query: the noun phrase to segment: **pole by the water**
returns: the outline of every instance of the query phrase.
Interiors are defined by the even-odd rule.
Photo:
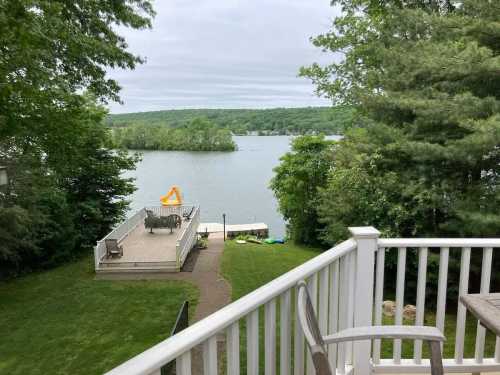
[[[226,239],[226,215],[227,214],[223,213],[223,236],[225,242]]]

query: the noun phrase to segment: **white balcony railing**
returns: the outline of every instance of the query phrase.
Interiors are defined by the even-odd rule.
[[[397,251],[396,301],[395,323],[402,323],[407,251],[418,251],[418,274],[416,300],[416,325],[421,325],[429,310],[425,310],[428,249],[439,249],[439,275],[435,316],[437,328],[444,329],[446,307],[448,263],[450,251],[461,251],[459,294],[467,293],[471,251],[482,251],[481,293],[489,290],[493,249],[500,248],[500,239],[378,239],[378,231],[371,227],[351,228],[353,237],[270,282],[110,371],[107,375],[142,375],[159,374],[161,366],[175,360],[178,375],[191,374],[191,353],[196,346],[203,345],[203,373],[214,375],[222,368],[226,368],[228,374],[240,374],[241,364],[245,362],[247,375],[267,374],[296,375],[313,374],[312,360],[305,349],[303,334],[295,319],[296,283],[303,279],[307,280],[323,334],[332,333],[347,327],[381,324],[384,283],[385,257],[388,252]],[[381,359],[381,343],[375,340],[373,344],[369,341],[332,345],[328,349],[330,365],[339,374],[368,374],[370,370],[381,373],[415,373],[430,372],[429,361],[422,358],[422,343],[414,341],[413,358],[402,358],[401,341],[394,339],[392,359]],[[497,338],[494,358],[484,358],[485,329],[478,325],[474,358],[464,358],[465,309],[458,305],[454,358],[444,358],[445,372],[477,372],[500,371],[500,340]],[[226,336],[225,356],[217,355],[217,337],[220,333]],[[226,362],[223,367],[217,362],[222,359]],[[263,316],[263,324],[258,323]]]
[[[200,207],[193,207],[193,210],[190,209],[189,211],[185,209],[186,214],[190,214],[190,222],[184,229],[179,236],[176,242],[176,257],[177,265],[180,269],[190,251],[194,246],[197,238],[197,234],[198,228],[200,224]]]

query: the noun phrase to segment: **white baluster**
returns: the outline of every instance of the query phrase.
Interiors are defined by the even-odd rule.
[[[203,343],[203,359],[204,375],[217,375],[218,371],[217,364],[217,341],[216,336],[213,336]]]
[[[327,267],[320,271],[319,276],[319,290],[318,313],[318,321],[320,330],[323,336],[327,334],[328,324],[328,315],[329,285],[329,268]]]
[[[340,281],[339,286],[340,290],[339,299],[339,319],[338,330],[340,331],[348,327],[348,294],[350,289],[349,286],[349,255],[344,255],[340,260],[340,275],[339,277]],[[345,374],[346,356],[346,343],[338,344],[338,359],[337,368],[339,374]]]
[[[247,375],[259,375],[259,334],[258,330],[259,326],[259,314],[258,309],[252,312],[248,315],[246,319],[247,339]]]
[[[328,332],[331,334],[336,333],[338,328],[339,314],[339,292],[340,288],[339,279],[339,261],[335,261],[330,266],[330,286],[329,309],[329,325]],[[328,346],[328,356],[331,368],[334,373],[337,366],[337,344],[333,344]]]
[[[446,307],[447,281],[448,268],[449,252],[449,248],[445,247],[440,249],[440,259],[439,266],[438,287],[437,304],[436,319],[436,327],[444,334],[445,313]],[[441,350],[443,346],[441,343]]]
[[[455,347],[455,353],[454,357],[456,363],[461,364],[463,360],[465,328],[466,318],[466,307],[458,300],[456,334]],[[470,264],[471,248],[462,248],[461,257],[459,288],[459,297],[468,293],[468,289]]]
[[[265,330],[264,334],[265,338],[265,375],[275,375],[276,371],[276,304],[274,299],[269,302],[265,304]]]
[[[347,255],[349,264],[348,277],[348,292],[347,315],[347,328],[352,328],[354,325],[354,313],[355,293],[355,289],[356,257],[356,252],[352,251]],[[352,366],[353,362],[353,342],[346,342],[346,363]]]
[[[418,272],[417,287],[416,306],[416,310],[415,325],[420,326],[424,325],[425,300],[426,278],[427,268],[428,248],[424,247],[418,249]],[[421,364],[422,354],[422,340],[414,340],[414,362],[417,364]]]
[[[489,292],[490,286],[491,273],[492,255],[492,248],[484,248],[483,251],[482,267],[481,272],[481,280],[480,293],[485,294]],[[485,329],[478,321],[477,325],[477,329],[475,351],[475,359],[476,363],[482,363],[484,355],[485,333]]]
[[[294,375],[304,375],[304,337],[302,329],[299,320],[297,316],[298,294],[298,287],[295,290],[295,316],[294,339]]]
[[[405,277],[406,257],[406,248],[399,248],[398,251],[397,274],[396,289],[396,302],[395,321],[395,325],[401,325],[403,321],[404,290]],[[395,338],[393,346],[393,355],[394,363],[400,364],[401,360],[401,340]]]
[[[179,356],[176,360],[176,375],[190,375],[191,373],[191,353],[192,352],[188,351]]]
[[[240,375],[240,362],[239,329],[239,322],[235,322],[228,328],[226,333],[227,349],[227,375]]]
[[[317,317],[317,296],[318,288],[317,290],[318,273],[314,273],[310,278],[307,283],[312,305],[314,309]],[[309,375],[314,375],[315,373],[311,355],[309,350],[306,350],[306,359],[307,357],[306,366],[306,373]]]
[[[384,278],[385,256],[385,248],[381,248],[377,251],[376,270],[375,300],[374,310],[375,308],[374,317],[374,325],[382,325],[382,310],[383,300]],[[374,364],[380,364],[381,344],[381,340],[374,340],[373,345],[373,360]]]
[[[291,292],[292,291],[288,290],[282,294],[280,298],[280,375],[290,375],[291,371],[291,334],[290,330],[291,324]]]
[[[495,351],[495,361],[496,363],[500,363],[500,337],[498,337],[496,338]]]

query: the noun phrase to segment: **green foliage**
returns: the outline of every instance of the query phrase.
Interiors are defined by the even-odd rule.
[[[184,127],[197,118],[205,118],[220,128],[227,129],[237,135],[246,135],[252,132],[258,133],[258,135],[287,135],[320,133],[329,134],[342,134],[348,128],[355,124],[354,112],[351,107],[338,106],[334,108],[320,107],[295,108],[257,109],[197,109],[175,110],[108,115],[107,123],[114,128],[125,127],[136,125],[153,126],[167,126],[173,128]]]
[[[125,197],[135,190],[131,180],[121,177],[122,171],[134,168],[137,159],[121,151],[113,151],[104,147],[108,137],[108,133],[102,122],[105,112],[91,104],[81,109],[80,115],[69,119],[80,132],[79,136],[66,144],[61,144],[61,148],[53,149],[45,156],[29,153],[23,155],[15,148],[2,145],[1,149],[5,150],[2,160],[9,168],[10,185],[2,200],[4,207],[0,207],[0,214],[12,219],[12,225],[17,222],[23,223],[12,228],[8,226],[0,226],[0,236],[9,236],[8,232],[16,233],[17,241],[6,242],[1,252],[5,254],[0,265],[0,278],[15,275],[23,271],[49,267],[79,256],[82,252],[91,249],[97,240],[106,234],[114,224],[123,218],[128,206]]]
[[[14,0],[0,2],[0,43],[2,54],[0,65],[0,136],[18,134],[23,131],[25,135],[34,137],[52,133],[55,127],[61,128],[65,121],[54,122],[52,117],[57,116],[60,120],[64,120],[64,113],[72,107],[79,106],[79,90],[88,90],[102,100],[110,99],[118,100],[119,87],[117,82],[106,77],[106,67],[134,68],[142,59],[125,50],[127,46],[124,39],[116,33],[116,25],[138,29],[150,27],[151,23],[150,17],[153,13],[151,2],[147,0],[130,0],[109,2],[46,0]]]
[[[281,158],[281,164],[275,168],[275,175],[271,182],[271,187],[279,203],[279,209],[287,222],[287,228],[290,238],[300,243],[317,243],[318,232],[323,229],[318,217],[317,206],[319,202],[317,191],[321,187],[325,185],[330,167],[333,141],[325,140],[323,136],[303,136],[293,140],[291,150]]]
[[[362,129],[349,129],[335,147],[333,157],[325,157],[330,167],[329,175],[314,193],[314,198],[318,203],[318,221],[309,221],[311,234],[316,231],[325,242],[332,244],[346,238],[347,226],[374,225],[385,235],[415,237],[470,237],[497,236],[500,219],[499,167],[500,163],[500,77],[498,73],[500,66],[500,14],[498,5],[486,0],[440,1],[397,1],[343,0],[332,2],[342,6],[344,13],[335,19],[331,31],[314,39],[315,45],[333,53],[343,53],[344,59],[326,66],[313,65],[301,70],[301,74],[311,78],[316,85],[318,93],[332,99],[334,104],[351,105],[357,110]],[[407,262],[408,297],[413,296],[416,274],[416,253],[410,253]],[[454,285],[458,277],[459,252],[454,252],[450,261],[449,285]],[[477,290],[481,259],[472,259],[471,290]],[[430,250],[430,273],[434,273],[437,254]],[[388,264],[395,268],[395,257],[388,256]],[[388,272],[388,284],[393,281],[395,272]],[[495,273],[492,283],[498,282],[499,273]],[[278,199],[286,202],[292,193]],[[449,297],[457,297],[452,287]],[[299,218],[302,213],[297,210],[294,215]],[[431,277],[433,287],[437,282]]]
[[[198,249],[206,249],[208,246],[208,239],[200,236],[197,240],[196,243],[195,247]]]
[[[0,256],[1,264],[9,263],[15,267],[17,267],[22,260],[22,255],[23,251],[31,250],[32,245],[26,238],[29,232],[28,226],[30,222],[29,219],[28,212],[20,207],[15,206],[0,210],[0,233]]]
[[[342,2],[350,10],[347,15],[336,20],[333,32],[315,39],[316,44],[336,51],[351,46],[344,62],[323,68],[313,67],[302,71],[318,82],[318,88],[341,101],[354,103],[364,115],[368,124],[366,134],[361,138],[357,132],[347,133],[340,147],[346,148],[336,165],[336,171],[361,169],[367,184],[378,183],[377,189],[367,192],[366,197],[372,204],[384,199],[398,209],[387,222],[376,214],[373,222],[383,230],[401,235],[439,235],[482,236],[495,235],[500,221],[499,169],[500,119],[499,77],[500,55],[496,41],[500,37],[499,12],[486,10],[496,6],[487,1],[464,1],[454,9],[437,2],[437,7],[422,5],[417,7],[385,5],[383,14],[373,14],[366,10],[360,13],[353,11],[368,2]],[[380,215],[387,209],[381,204],[378,209]],[[359,45],[355,42],[361,40],[369,41]],[[327,70],[333,75],[324,76]]]
[[[237,147],[232,138],[231,132],[227,129],[217,127],[216,125],[209,120],[201,118],[195,118],[188,124],[184,126],[176,128],[171,128],[159,125],[133,125],[125,127],[112,129],[114,145],[119,148],[145,150],[208,151],[234,151]]]
[[[111,142],[103,122],[106,112],[95,103],[118,99],[119,85],[105,75],[107,67],[132,68],[143,60],[127,51],[124,39],[115,32],[117,24],[138,29],[149,27],[153,13],[150,2],[146,0],[130,0],[115,2],[17,0],[0,3],[0,165],[6,166],[9,174],[9,185],[0,196],[0,218],[10,224],[0,227],[0,239],[15,236],[16,240],[3,243],[0,249],[0,278],[42,267],[48,267],[75,257],[83,250],[89,250],[95,241],[123,216],[127,206],[123,199],[134,190],[131,181],[121,178],[122,171],[133,168],[135,160],[122,153],[105,149]]]

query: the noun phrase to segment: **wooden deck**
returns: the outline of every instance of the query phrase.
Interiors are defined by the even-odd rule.
[[[171,271],[178,271],[178,267],[176,257],[176,243],[179,236],[188,224],[188,222],[183,221],[181,227],[175,230],[171,234],[169,229],[155,229],[153,234],[149,233],[149,229],[146,229],[142,223],[137,226],[121,243],[123,247],[123,256],[119,258],[106,258],[101,261],[102,272],[123,272],[137,270],[146,271],[146,269],[150,269],[154,271],[162,271],[166,272]]]

